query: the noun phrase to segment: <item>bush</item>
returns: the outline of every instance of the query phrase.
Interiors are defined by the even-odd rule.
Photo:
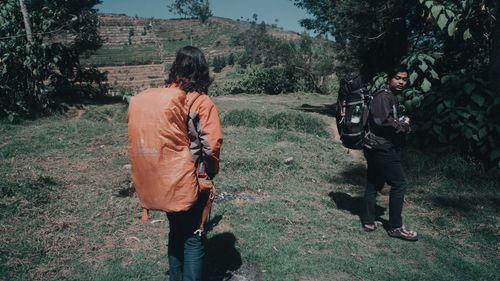
[[[326,130],[327,124],[322,120],[316,117],[307,114],[294,112],[280,112],[269,117],[266,122],[266,127],[270,128],[296,131],[315,135],[320,136],[328,136],[328,132]]]
[[[426,95],[421,108],[417,113],[416,129],[420,144],[427,146],[440,146],[451,151],[460,151],[465,154],[482,160],[492,166],[500,167],[500,120],[498,112],[500,108],[500,100],[495,93],[488,88],[488,84],[482,79],[475,77],[461,77],[457,75],[447,75],[442,78],[443,82],[441,88],[437,88],[432,94]]]
[[[241,83],[243,92],[253,94],[262,94],[275,95],[283,93],[290,93],[298,91],[313,91],[315,87],[298,74],[294,69],[281,66],[274,66],[276,67],[262,68],[254,68]]]
[[[253,128],[258,127],[265,127],[283,131],[293,131],[316,135],[323,137],[328,136],[327,125],[322,119],[308,114],[295,112],[281,112],[273,114],[260,113],[254,110],[248,109],[244,109],[242,110],[233,110],[223,117],[223,125],[228,126],[237,126]]]
[[[235,126],[239,126],[253,128],[258,127],[264,124],[263,119],[264,119],[257,111],[248,109],[241,110],[233,110],[223,117],[223,125]]]

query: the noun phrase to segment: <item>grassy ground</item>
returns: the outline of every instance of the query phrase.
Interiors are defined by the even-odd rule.
[[[112,46],[106,46],[102,47],[89,57],[80,59],[82,63],[88,65],[100,66],[103,65],[127,65],[144,64],[154,62],[160,62],[161,58],[159,52],[154,44],[136,44],[134,45]]]
[[[421,234],[420,241],[411,243],[389,238],[382,229],[368,234],[361,230],[359,217],[365,172],[363,160],[347,153],[330,133],[331,118],[325,105],[332,102],[332,97],[309,94],[284,96],[228,96],[215,98],[223,116],[225,138],[222,155],[221,173],[215,181],[223,195],[217,199],[212,215],[214,227],[207,240],[208,280],[223,280],[229,276],[226,272],[235,271],[235,275],[252,272],[255,280],[493,280],[500,276],[500,220],[498,215],[500,203],[500,176],[496,171],[485,172],[479,166],[452,155],[438,156],[407,149],[403,155],[410,185],[405,205],[405,222]],[[0,280],[164,280],[167,268],[166,253],[166,235],[168,228],[164,214],[155,212],[149,224],[142,226],[136,196],[130,186],[126,150],[126,106],[122,104],[87,105],[84,110],[74,110],[63,116],[56,116],[18,125],[0,123]],[[387,218],[387,196],[380,195],[378,209],[382,218]]]

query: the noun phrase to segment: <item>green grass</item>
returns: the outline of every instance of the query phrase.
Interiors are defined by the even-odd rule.
[[[190,31],[189,27],[186,27],[181,35],[178,34],[178,30],[166,30],[161,29],[157,31],[157,35],[162,41],[167,52],[174,53],[181,47],[188,45],[192,45],[201,48],[227,47],[231,45],[231,37],[241,32],[237,27],[215,26],[197,24],[192,26],[193,31],[192,34],[192,38],[190,38]]]
[[[283,112],[264,114],[266,113],[260,113],[255,110],[249,109],[244,109],[242,110],[232,110],[225,115],[222,121],[225,126],[236,126],[254,128],[261,126],[273,129],[279,130],[294,131],[312,134],[320,136],[329,136],[327,125],[323,120],[317,117],[302,113],[292,112]]]
[[[159,50],[157,48],[154,44],[133,44],[135,45],[112,46],[104,46],[99,49],[93,54],[87,58],[81,58],[82,64],[99,66],[104,65],[129,65],[142,64],[161,61]]]
[[[325,105],[333,102],[333,97],[310,94],[294,94],[283,96],[253,96],[249,95],[221,97],[215,99],[223,117],[225,138],[221,158],[221,173],[216,179],[216,185],[229,199],[216,202],[211,218],[220,220],[208,237],[208,271],[213,273],[238,268],[240,257],[243,264],[253,264],[265,280],[495,280],[500,275],[499,254],[499,234],[500,177],[498,171],[485,171],[478,165],[454,155],[436,155],[413,150],[404,150],[403,156],[409,184],[405,206],[405,223],[420,232],[420,242],[412,243],[389,238],[383,230],[367,234],[360,229],[359,211],[364,182],[365,168],[362,160],[350,154],[328,133],[331,119],[325,115],[303,111],[303,103],[319,112],[324,112]],[[17,125],[0,123],[0,280],[164,280],[167,267],[166,250],[166,216],[156,211],[151,219],[164,221],[142,225],[136,195],[128,196],[130,190],[127,163],[126,107],[122,104],[86,106],[84,114],[50,117]],[[380,211],[387,206],[387,196],[379,196]]]
[[[88,57],[81,57],[82,64],[99,66],[106,65],[128,65],[143,64],[161,61],[160,55],[160,51],[156,45],[151,43],[145,44],[135,43],[131,45],[115,46],[103,46]],[[202,32],[193,36],[192,45],[202,48],[227,47],[228,43],[223,39],[232,34],[237,34],[234,30],[229,33],[224,33],[227,29],[218,30],[207,27]],[[174,55],[178,49],[187,45],[191,45],[191,41],[188,34],[182,38],[172,38],[169,32],[160,32],[158,36],[163,43],[166,54]]]

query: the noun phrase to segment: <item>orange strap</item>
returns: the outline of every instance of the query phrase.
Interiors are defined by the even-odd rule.
[[[142,223],[145,224],[148,222],[149,216],[149,210],[144,208],[143,209],[141,219]]]

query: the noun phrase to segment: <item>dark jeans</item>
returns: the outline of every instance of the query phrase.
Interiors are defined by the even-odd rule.
[[[397,228],[402,226],[402,212],[406,187],[407,185],[400,158],[399,153],[395,148],[386,148],[382,149],[365,149],[364,154],[368,164],[367,179],[367,183],[364,198],[364,204],[362,220],[363,224],[370,224],[375,222],[375,209],[377,192],[383,188],[384,183],[388,183],[391,187],[389,202],[389,223],[391,228]]]
[[[170,229],[168,241],[168,258],[170,270],[170,281],[202,281],[203,259],[205,253],[203,237],[193,233],[199,228],[201,220],[201,213],[202,209],[200,204],[196,204],[193,208],[185,212],[167,213]]]

